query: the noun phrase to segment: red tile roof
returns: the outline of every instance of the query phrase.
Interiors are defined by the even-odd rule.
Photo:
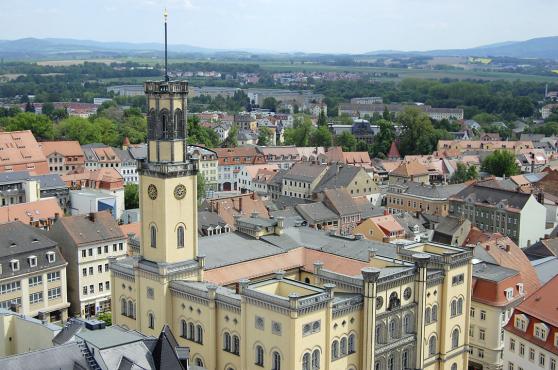
[[[0,132],[0,172],[17,171],[29,171],[35,174],[48,174],[49,170],[46,158],[30,130],[22,131]]]
[[[41,220],[47,220],[50,218],[55,218],[56,214],[63,216],[63,212],[56,198],[45,198],[33,202],[17,204],[1,207],[0,208],[0,223],[5,223],[18,220],[26,224]]]

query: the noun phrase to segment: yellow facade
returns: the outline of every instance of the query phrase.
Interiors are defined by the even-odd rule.
[[[190,348],[190,363],[212,370],[285,369],[308,369],[355,370],[359,369],[398,370],[402,368],[448,370],[465,369],[467,360],[467,334],[471,279],[471,251],[441,245],[419,244],[405,246],[382,245],[382,250],[369,251],[369,260],[359,265],[365,267],[348,275],[326,269],[321,261],[313,261],[314,268],[312,272],[303,266],[269,275],[253,276],[251,271],[239,272],[238,281],[232,289],[204,281],[203,274],[206,258],[198,255],[196,189],[197,163],[188,160],[168,165],[157,160],[143,164],[140,179],[142,231],[140,255],[111,262],[113,323],[151,335],[157,335],[165,323],[170,326],[179,344]],[[152,86],[147,84],[148,96],[158,89],[173,89],[173,81]],[[185,226],[184,247],[177,246],[177,226]],[[177,185],[186,188],[184,199],[175,197]],[[253,221],[254,225],[270,229],[276,226]],[[158,107],[168,107],[161,94]],[[437,305],[435,321],[431,319],[433,305]],[[275,229],[273,237],[280,238],[284,236]],[[255,240],[264,234],[251,235]],[[430,345],[431,338],[435,338],[434,346]],[[156,243],[150,242],[156,234]]]

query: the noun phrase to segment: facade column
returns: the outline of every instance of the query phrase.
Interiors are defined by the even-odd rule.
[[[377,281],[381,270],[371,267],[366,267],[361,270],[363,277],[363,294],[364,298],[363,313],[363,330],[360,342],[360,349],[362,354],[361,365],[361,369],[366,370],[372,370],[374,365],[375,355],[374,357],[375,347],[376,308],[377,288]]]
[[[218,367],[217,360],[218,362],[218,351],[220,348],[218,345],[218,338],[219,334],[217,329],[217,318],[216,295],[216,291],[218,286],[214,284],[210,284],[207,286],[209,302],[208,308],[209,307],[208,321],[209,323],[206,336],[208,342],[207,344],[209,349],[213,352],[207,361],[209,361],[208,368],[213,368],[217,369]],[[212,367],[211,362],[215,361]]]
[[[240,321],[241,325],[240,352],[240,369],[247,369],[248,360],[249,348],[247,341],[247,326],[248,328],[247,319],[247,306],[246,299],[243,294],[250,284],[250,279],[241,279],[239,282],[239,292],[241,296],[241,317]]]
[[[330,370],[331,364],[330,358],[331,350],[331,343],[330,338],[332,338],[331,331],[332,324],[333,318],[333,303],[335,284],[326,283],[328,284],[324,284],[324,289],[328,294],[330,299],[327,304],[326,314],[325,319],[325,334],[326,342],[324,346],[323,361],[325,365],[325,370]]]
[[[416,352],[415,369],[420,369],[424,368],[425,337],[424,333],[425,329],[425,317],[427,281],[427,267],[430,257],[430,255],[422,253],[417,253],[412,256],[415,261],[415,265],[418,273],[415,276],[415,302],[417,303],[416,340]]]

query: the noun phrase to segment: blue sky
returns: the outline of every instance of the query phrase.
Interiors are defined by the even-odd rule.
[[[523,40],[536,37],[558,35],[558,1],[554,0],[21,0],[0,0],[0,39],[13,39],[25,37],[58,37],[106,41],[161,42],[162,11],[166,6],[169,11],[170,43],[179,43],[211,48],[244,49],[259,49],[283,51],[330,52],[347,52],[354,53],[385,49],[416,50],[471,47],[510,40]]]

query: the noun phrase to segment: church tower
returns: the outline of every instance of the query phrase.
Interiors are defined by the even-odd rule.
[[[165,12],[165,81],[147,81],[144,86],[147,99],[148,113],[148,143],[147,158],[139,165],[140,183],[141,234],[141,254],[145,260],[157,263],[171,264],[195,259],[197,255],[197,182],[198,162],[190,158],[187,151],[187,104],[188,84],[184,81],[170,81],[167,68],[167,16]]]

